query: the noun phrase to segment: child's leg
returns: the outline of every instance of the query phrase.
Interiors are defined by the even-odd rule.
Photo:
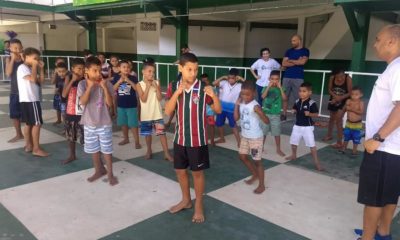
[[[182,200],[177,204],[171,207],[169,211],[173,214],[185,209],[191,208],[192,206],[190,194],[190,189],[188,173],[186,169],[175,169],[178,181],[179,182],[182,194]]]
[[[145,135],[145,139],[147,148],[147,152],[145,156],[146,161],[147,160],[152,158],[152,136],[150,135],[146,136]]]
[[[171,125],[173,119],[175,115],[176,114],[172,114],[169,118],[166,124],[165,125],[166,128],[169,128]]]
[[[205,182],[204,171],[192,171],[192,173],[194,184],[194,188],[196,197],[195,204],[195,209],[194,214],[192,220],[192,222],[196,223],[200,223],[204,222],[205,218],[204,219],[203,202],[203,197],[205,186]]]
[[[225,114],[227,113],[223,112],[221,114],[217,115],[216,120],[216,124],[218,132],[219,138],[217,141],[215,141],[216,144],[221,143],[225,143],[224,132],[223,127],[225,124],[225,118],[226,120]]]
[[[118,182],[117,178],[113,175],[112,158],[112,154],[103,154],[104,159],[106,163],[107,172],[109,184],[112,186],[113,186],[119,183]]]
[[[32,136],[32,126],[26,124],[24,128],[25,147],[25,151],[28,152],[32,152],[33,147]]]
[[[128,127],[127,125],[125,125],[121,126],[121,127],[123,135],[123,140],[117,144],[121,145],[125,145],[129,143],[129,137],[128,132],[129,134]]]
[[[286,160],[293,160],[297,159],[297,145],[291,144],[291,148],[292,152],[290,156],[286,157]]]
[[[219,138],[216,142],[215,140],[215,143],[225,143],[224,132],[223,127],[217,127]]]
[[[215,146],[215,127],[214,125],[210,125],[209,127],[210,131],[210,136],[209,134],[210,138],[210,141],[212,146]]]
[[[169,151],[168,147],[167,138],[165,134],[164,135],[160,135],[160,139],[163,149],[164,153],[164,157],[166,161],[167,160],[171,162],[173,162],[173,159]]]
[[[349,141],[348,143],[348,141],[344,141],[342,147],[339,151],[343,153],[345,153],[346,149],[347,149]]]
[[[66,160],[62,161],[63,166],[64,165],[76,160],[76,154],[75,147],[76,149],[75,142],[73,141],[68,141],[70,153],[69,156]]]
[[[13,138],[7,141],[10,143],[13,143],[19,140],[24,139],[24,138],[21,127],[21,123],[19,119],[12,119],[13,125],[16,132],[16,136]]]
[[[97,152],[92,154],[92,158],[95,171],[94,175],[93,175],[87,179],[87,181],[92,182],[96,181],[97,180],[103,176],[107,174],[107,170],[105,169],[103,164],[100,158],[100,152]]]
[[[258,160],[256,161],[255,162],[254,160],[257,173],[257,178],[258,176],[259,183],[258,187],[253,191],[255,192],[253,193],[260,194],[265,191],[264,174],[264,168],[262,162],[262,160]]]
[[[238,126],[236,126],[232,128],[233,133],[235,137],[237,144],[238,148],[240,145],[240,138],[239,131],[237,127]]]
[[[343,135],[343,114],[342,110],[338,110],[338,112],[336,114],[336,119],[337,137],[337,145],[338,147],[342,147]]]
[[[357,155],[358,153],[358,144],[355,144],[353,141],[353,146],[352,153],[353,155]]]
[[[315,166],[318,171],[322,171],[323,170],[321,166],[317,155],[317,151],[316,147],[312,147],[310,148],[313,159]]]
[[[333,125],[334,127],[335,119],[335,115],[336,115],[334,111],[330,111],[330,115],[328,125],[328,130],[327,134],[323,139],[323,141],[328,141],[332,139]]]
[[[55,124],[60,124],[62,122],[61,119],[61,111],[60,110],[56,110],[57,122],[56,120]]]
[[[40,148],[39,142],[41,125],[34,125],[32,128],[32,140],[33,144],[32,153],[33,155],[41,157],[45,157],[49,156],[49,153]]]
[[[282,152],[281,147],[281,140],[280,136],[276,136],[274,137],[275,139],[276,147],[276,151],[278,155],[284,157],[285,155],[286,154]]]
[[[134,139],[135,145],[136,150],[137,149],[141,149],[141,147],[139,135],[139,131],[138,127],[134,127],[132,128],[131,129]]]
[[[239,154],[239,159],[243,162],[250,172],[252,176],[251,177],[250,179],[246,180],[245,179],[245,183],[249,184],[249,185],[255,182],[258,178],[258,176],[256,168],[252,162],[248,159],[247,154]]]

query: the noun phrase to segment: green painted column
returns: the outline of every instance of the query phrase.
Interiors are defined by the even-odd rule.
[[[88,25],[88,41],[89,49],[93,54],[97,54],[97,32],[95,19],[97,18],[86,18],[89,20]]]
[[[189,35],[188,28],[188,20],[189,20],[188,16],[184,16],[180,17],[177,17],[178,22],[176,26],[176,54],[177,58],[179,58],[181,53],[180,52],[181,46],[184,44],[188,44],[188,33]],[[179,8],[178,8],[176,12],[177,16],[182,15],[186,15],[188,11],[186,5]]]
[[[365,62],[367,45],[369,29],[370,21],[370,12],[359,12],[357,16],[358,28],[356,39],[354,39],[352,52],[352,56],[351,69],[353,71],[359,71],[357,72],[365,71]]]

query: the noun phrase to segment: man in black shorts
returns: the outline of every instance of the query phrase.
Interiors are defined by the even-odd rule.
[[[360,175],[358,197],[358,202],[365,205],[364,211],[362,240],[383,239],[388,240],[392,239],[390,232],[391,225],[398,201],[400,193],[400,25],[390,25],[383,28],[377,35],[375,45],[377,56],[389,64],[386,69],[376,82],[372,92],[367,111],[366,128],[366,140],[364,144],[366,149],[363,161],[360,168]]]

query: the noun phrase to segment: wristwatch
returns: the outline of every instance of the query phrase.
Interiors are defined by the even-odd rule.
[[[372,138],[372,139],[376,141],[383,142],[386,140],[382,138],[381,137],[379,133],[375,133]]]

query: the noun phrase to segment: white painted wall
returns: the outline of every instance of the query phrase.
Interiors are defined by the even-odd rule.
[[[137,47],[137,53],[142,54],[154,54],[158,55],[159,53],[160,30],[160,19],[147,19],[143,20],[137,21],[136,25]],[[140,28],[141,22],[152,22],[157,24],[157,30],[155,31],[142,31]]]

